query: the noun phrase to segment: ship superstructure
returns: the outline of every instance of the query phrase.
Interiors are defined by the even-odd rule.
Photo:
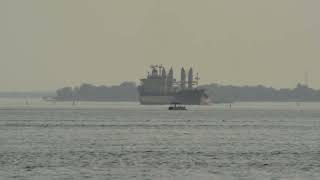
[[[196,104],[194,105],[207,104],[208,102],[208,97],[203,89],[198,89],[198,83],[199,79],[198,72],[196,77],[194,77],[192,68],[190,68],[188,72],[188,77],[185,68],[181,69],[180,81],[177,81],[174,77],[173,69],[171,67],[168,74],[167,74],[164,66],[160,65],[151,65],[151,72],[148,72],[147,77],[140,80],[142,84],[138,87],[139,95],[139,99],[141,104],[170,104],[176,102],[183,104]]]

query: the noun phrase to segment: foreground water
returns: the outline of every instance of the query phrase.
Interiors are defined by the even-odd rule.
[[[226,105],[202,106],[190,106],[188,111],[180,112],[168,112],[166,106],[141,106],[136,103],[81,103],[74,106],[69,103],[59,103],[55,104],[42,102],[38,100],[31,100],[29,105],[25,105],[23,100],[0,100],[0,179],[130,179],[210,179],[225,180],[242,179],[246,180],[255,179],[263,180],[294,179],[320,179],[320,103],[236,103],[231,108]]]

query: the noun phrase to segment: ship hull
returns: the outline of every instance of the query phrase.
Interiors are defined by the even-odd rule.
[[[170,104],[170,103],[175,101],[175,98],[172,96],[140,96],[139,98],[140,104],[145,105],[163,105]]]
[[[207,97],[203,96],[188,97],[174,96],[140,96],[139,98],[140,104],[145,105],[166,105],[177,102],[182,104],[191,105],[208,105],[209,102]]]

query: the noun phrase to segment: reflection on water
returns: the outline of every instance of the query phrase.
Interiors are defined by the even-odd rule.
[[[136,103],[79,103],[74,106],[69,102],[54,104],[31,99],[27,105],[24,100],[1,100],[0,105],[0,176],[4,179],[173,179],[272,179],[320,179],[320,103],[301,103],[299,107],[294,103],[235,103],[230,110],[229,105],[200,106],[190,106],[188,111],[167,111],[167,106],[141,106]]]

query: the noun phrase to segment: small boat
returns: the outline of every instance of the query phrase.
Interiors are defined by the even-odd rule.
[[[182,103],[175,102],[173,104],[172,102],[168,109],[169,110],[187,110],[185,106],[179,105],[177,105]]]

